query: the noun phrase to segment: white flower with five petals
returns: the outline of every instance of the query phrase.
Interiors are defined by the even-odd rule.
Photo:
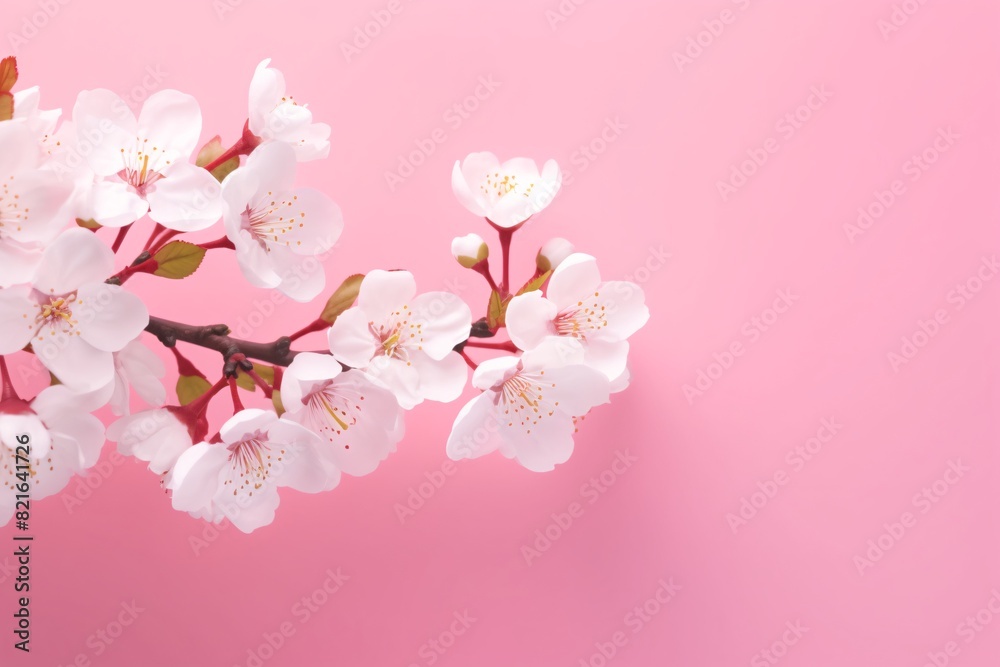
[[[559,190],[562,180],[560,169],[554,160],[548,160],[540,172],[534,160],[526,158],[514,158],[501,163],[495,155],[489,152],[470,153],[463,161],[455,161],[452,177],[452,189],[461,204],[476,215],[484,217],[498,227],[508,229],[515,229],[533,215],[547,207]]]
[[[114,380],[115,368],[113,353],[122,349],[139,335],[148,323],[148,313],[142,301],[121,287],[103,282],[114,272],[114,254],[91,231],[75,228],[66,231],[45,249],[33,282],[0,290],[0,354],[9,354],[20,350],[30,343],[37,358],[65,385],[78,392],[92,392],[105,387]]]
[[[231,173],[223,182],[223,196],[226,205],[224,218],[227,236],[235,246],[238,264],[246,279],[257,287],[276,288],[297,301],[306,302],[316,297],[325,287],[325,276],[321,266],[311,267],[306,263],[319,263],[308,258],[331,249],[343,230],[343,219],[339,207],[322,193],[312,189],[293,189],[296,162],[292,149],[284,144],[272,142],[255,149],[244,166]]]
[[[403,408],[410,409],[426,399],[445,402],[452,401],[460,395],[467,378],[467,368],[463,358],[452,348],[468,338],[471,327],[471,310],[456,295],[446,292],[431,292],[417,295],[414,276],[406,271],[374,270],[366,275],[361,284],[356,306],[339,315],[328,333],[330,348],[335,358],[350,367],[362,369],[390,388]]]
[[[95,174],[102,179],[93,185],[90,204],[98,222],[106,226],[119,227],[132,223],[148,213],[151,219],[171,229],[187,232],[205,229],[217,221],[222,215],[221,188],[210,172],[189,162],[200,137],[202,121],[199,105],[193,97],[174,90],[158,91],[146,100],[137,118],[121,98],[110,90],[98,89],[79,93],[73,114],[79,148]]]
[[[536,290],[512,298],[506,313],[506,326],[511,339],[521,350],[531,350],[553,336],[576,341],[582,346],[586,363],[603,372],[615,385],[615,391],[622,390],[627,383],[626,366],[629,348],[628,338],[645,324],[649,316],[642,289],[636,284],[626,281],[602,281],[595,258],[582,253],[574,253],[560,263],[550,277],[545,295]]]
[[[326,441],[320,451],[336,470],[355,476],[370,474],[393,451],[404,433],[402,411],[393,393],[360,370],[342,371],[341,365],[332,356],[305,352],[297,355],[284,373],[280,388],[282,404],[287,411],[285,417],[303,425],[319,435]]]
[[[264,59],[257,67],[249,87],[249,109],[248,128],[250,132],[265,141],[274,141],[284,143],[292,147],[298,161],[308,161],[327,157],[330,150],[330,127],[326,124],[312,122],[312,112],[304,105],[299,104],[287,93],[284,76],[279,70],[269,67],[270,59]]]
[[[515,459],[527,469],[538,472],[547,471],[568,460],[574,447],[575,418],[585,415],[594,407],[609,401],[610,383],[603,374],[584,364],[581,347],[558,339],[551,339],[519,357],[508,356],[491,359],[480,364],[473,375],[472,384],[484,392],[464,406],[457,417],[447,443],[447,453],[451,459],[476,458],[498,450],[504,456]]]
[[[300,425],[277,416],[274,412],[256,409],[247,409],[239,412],[225,423],[220,432],[222,443],[199,443],[186,450],[175,463],[168,486],[172,491],[173,508],[218,522],[227,517],[239,530],[247,533],[272,522],[280,501],[278,487],[289,487],[303,492],[314,493],[331,488],[328,470],[319,452],[320,437]]]

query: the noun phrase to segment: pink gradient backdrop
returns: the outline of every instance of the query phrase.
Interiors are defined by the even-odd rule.
[[[531,474],[499,456],[465,463],[402,525],[393,508],[445,461],[444,441],[459,405],[423,405],[409,414],[407,439],[376,473],[319,496],[285,493],[275,524],[246,537],[229,527],[197,554],[189,542],[205,525],[171,509],[155,477],[136,461],[118,465],[80,506],[66,507],[78,486],[35,506],[34,650],[28,660],[10,649],[11,577],[2,569],[0,665],[68,665],[82,653],[93,665],[245,665],[267,634],[289,621],[296,631],[263,665],[430,665],[423,643],[447,630],[454,614],[467,610],[477,621],[434,663],[442,665],[601,665],[594,646],[624,632],[612,665],[771,665],[760,654],[797,622],[809,629],[779,660],[786,666],[922,666],[954,640],[950,665],[987,667],[1000,656],[1000,617],[969,636],[957,627],[1000,590],[997,322],[1000,280],[989,281],[961,310],[947,295],[1000,249],[997,198],[999,6],[985,1],[926,3],[885,40],[876,23],[891,18],[894,2],[585,2],[553,30],[546,16],[559,2],[409,1],[350,63],[339,47],[389,2],[316,3],[245,0],[220,17],[218,3],[52,2],[60,10],[18,51],[23,85],[41,84],[44,105],[71,109],[77,90],[105,86],[125,94],[152,72],[202,101],[206,137],[234,141],[246,115],[246,89],[255,64],[268,55],[286,75],[293,93],[333,128],[331,158],[301,166],[300,182],[325,189],[344,209],[347,231],[326,264],[331,281],[368,268],[410,268],[424,290],[455,288],[480,311],[488,292],[449,258],[451,237],[484,228],[452,199],[449,182],[452,161],[474,150],[556,159],[573,174],[555,203],[515,238],[516,270],[526,274],[537,245],[556,234],[597,255],[607,279],[641,279],[653,317],[632,342],[633,387],[584,421],[573,458],[550,475]],[[196,276],[177,285],[139,276],[132,283],[160,316],[235,324],[269,295],[245,286],[231,257],[215,250]],[[725,203],[715,183],[771,136],[781,148]],[[391,192],[383,174],[440,126],[448,138],[403,184]],[[842,227],[897,178],[907,191],[853,244]],[[950,318],[909,363],[895,372],[886,357],[939,308]],[[584,514],[530,566],[520,550],[575,500]],[[736,340],[746,351],[692,405],[681,390]],[[726,517],[779,470],[789,477],[764,507],[734,534]],[[917,522],[862,575],[853,560],[908,510]],[[904,164],[949,126],[960,138],[915,182],[903,173]],[[672,56],[726,8],[735,19],[681,72]],[[305,624],[292,606],[321,586],[331,567],[351,577]],[[782,288],[799,300],[754,342],[742,330]],[[627,450],[639,460],[591,505],[580,488]],[[309,320],[317,308],[284,304],[254,334],[269,340]],[[785,458],[831,417],[844,426],[800,471]],[[99,656],[90,638],[133,600],[145,611]],[[672,577],[681,590],[637,632],[626,615]],[[789,139],[774,124],[807,100],[814,85],[833,94]],[[457,129],[442,116],[490,76],[501,85]],[[913,499],[958,460],[969,469],[926,514]],[[5,43],[46,3],[6,0],[0,12]],[[578,153],[617,118],[625,127],[593,162]],[[653,248],[671,254],[664,266],[650,272]]]

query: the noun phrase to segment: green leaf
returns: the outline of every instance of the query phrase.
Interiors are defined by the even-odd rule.
[[[356,274],[346,278],[329,299],[320,316],[320,319],[332,325],[338,316],[353,305],[358,295],[364,274]]]
[[[196,160],[196,165],[200,167],[205,167],[222,155],[225,151],[221,141],[221,137],[217,135],[203,146],[198,153]],[[211,172],[214,177],[220,182],[230,173],[240,166],[240,160],[239,156],[235,156],[213,168]]]
[[[0,92],[0,121],[10,120],[13,118],[14,108],[14,99],[12,94],[8,92]]]
[[[256,384],[250,376],[241,369],[237,368],[237,375],[235,381],[238,387],[251,392],[256,391]]]
[[[0,60],[0,92],[7,92],[11,91],[18,78],[18,73],[16,59],[13,55]]]
[[[529,292],[539,290],[552,273],[553,271],[549,270],[525,284],[516,294],[519,295]]]
[[[80,218],[76,218],[76,224],[80,227],[93,230],[100,229],[101,225],[92,219],[85,220]]]
[[[182,376],[178,378],[176,386],[176,391],[178,399],[181,405],[186,405],[195,400],[206,393],[212,386],[205,377],[197,376]]]
[[[197,245],[183,241],[172,241],[159,250],[153,257],[157,263],[157,268],[153,273],[154,275],[171,279],[181,279],[191,275],[198,269],[206,253],[205,249]]]
[[[237,368],[236,384],[241,388],[250,391],[255,391],[257,386],[256,382],[242,369]],[[266,382],[273,387],[275,374],[273,367],[261,365],[255,365],[253,371]]]
[[[506,299],[502,299],[497,291],[492,291],[489,300],[487,314],[487,324],[491,330],[495,330],[501,327],[505,326],[505,316],[507,307],[512,297],[508,296]]]
[[[272,394],[272,403],[279,418],[285,411],[281,399],[279,390],[275,389]]]

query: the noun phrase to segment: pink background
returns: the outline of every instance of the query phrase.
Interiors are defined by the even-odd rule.
[[[331,158],[302,166],[299,181],[325,189],[344,209],[347,231],[326,264],[330,281],[375,267],[412,269],[423,290],[454,288],[480,312],[488,291],[449,258],[451,237],[484,228],[451,197],[451,163],[473,150],[556,159],[573,175],[555,203],[515,238],[516,271],[526,274],[537,245],[555,234],[598,256],[605,278],[641,281],[653,316],[632,342],[633,387],[583,422],[573,459],[550,474],[535,475],[498,456],[463,464],[402,525],[394,508],[445,462],[444,443],[459,405],[423,404],[409,415],[407,439],[377,473],[316,496],[285,493],[275,524],[248,536],[224,528],[197,555],[190,542],[206,525],[172,510],[155,477],[138,462],[110,463],[91,497],[67,511],[78,485],[34,508],[34,648],[29,661],[9,647],[13,582],[2,568],[2,664],[69,665],[81,654],[94,665],[239,665],[285,622],[296,630],[263,665],[358,665],[602,665],[599,645],[622,632],[613,665],[772,665],[759,651],[773,647],[782,665],[925,665],[930,653],[961,667],[996,665],[1000,651],[1000,617],[972,632],[959,624],[985,607],[1000,584],[997,320],[1000,280],[989,281],[962,309],[950,293],[999,250],[997,193],[999,8],[989,1],[903,3],[915,14],[885,39],[877,23],[891,18],[894,2],[585,2],[553,30],[546,16],[559,2],[409,1],[350,63],[339,47],[389,2],[316,3],[245,0],[220,17],[221,2],[162,3],[7,0],[0,11],[5,43],[37,14],[46,24],[18,51],[23,85],[41,84],[44,106],[70,109],[78,90],[105,86],[125,95],[159,70],[159,85],[192,93],[202,102],[206,139],[219,132],[231,144],[246,118],[246,89],[255,64],[270,55],[296,95],[333,127]],[[161,317],[235,324],[269,295],[245,286],[231,257],[214,250],[200,273],[178,285],[139,275],[131,284]],[[393,192],[383,175],[439,127],[448,139]],[[850,242],[843,228],[898,178],[906,190],[868,230]],[[941,308],[948,320],[898,373],[886,358]],[[583,514],[529,566],[520,551],[575,501]],[[310,320],[319,306],[282,305],[256,333],[269,340]],[[580,488],[627,450],[638,461],[590,505]],[[754,149],[779,147],[725,202],[716,187]],[[304,622],[292,607],[338,569],[351,578]],[[681,72],[673,57],[726,8],[731,21]],[[917,181],[904,168],[949,126],[959,137]],[[456,128],[443,115],[491,75],[500,85]],[[825,417],[843,425],[815,457],[800,466],[788,454],[817,433]],[[637,631],[632,611],[671,578],[681,590]],[[791,135],[775,123],[808,100],[813,85],[833,94]],[[906,511],[913,515],[882,558],[860,572],[856,562]],[[442,655],[425,646],[465,610],[477,620]],[[93,639],[132,600],[144,610],[109,647]],[[771,305],[780,289],[798,297],[762,334],[752,319]],[[917,499],[958,460],[967,469],[936,503]],[[744,498],[762,503],[758,482],[774,493],[745,525],[729,526]],[[718,378],[693,404],[683,394],[701,369]],[[737,340],[744,352],[726,369],[708,367]],[[615,118],[626,126],[603,148],[600,133]],[[592,142],[604,151],[591,162],[579,150]],[[785,629],[796,623],[808,629],[800,639]],[[650,248],[671,254],[661,267]],[[215,355],[194,355],[212,369]]]

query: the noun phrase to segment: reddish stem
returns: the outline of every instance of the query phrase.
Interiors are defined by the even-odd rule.
[[[249,120],[247,120],[244,126],[241,136],[236,143],[203,168],[210,172],[227,161],[235,157],[242,155],[248,155],[261,143],[261,138],[253,134],[249,129]]]
[[[199,376],[203,378],[205,377],[194,364],[187,359],[179,350],[176,345],[169,348],[175,356],[179,375],[186,376]]]
[[[218,381],[204,394],[190,403],[185,407],[193,413],[196,417],[201,415],[206,409],[208,404],[214,396],[218,394],[224,386],[228,383],[229,379],[225,376]]]
[[[200,247],[206,250],[221,248],[235,249],[233,242],[227,237],[224,236],[220,238],[212,241],[199,244]]]
[[[229,379],[229,382],[234,410],[234,414],[235,414],[245,409],[238,394],[238,386],[234,377]]]
[[[290,341],[294,341],[310,333],[322,330],[330,326],[328,323],[321,319],[318,319],[289,336]]]
[[[119,230],[115,239],[111,247],[113,252],[116,253],[119,249],[124,241],[132,225],[132,223],[123,227]]]
[[[143,251],[148,251],[152,246],[159,234],[166,230],[161,224],[157,223],[151,233],[149,237],[143,247]]]
[[[246,373],[263,392],[266,398],[272,398],[273,392],[273,387],[269,384],[254,370],[247,370]]]
[[[499,293],[500,289],[496,283],[489,269],[488,260],[485,260],[472,267],[474,271],[482,275],[487,281],[491,289]]]
[[[510,284],[509,277],[510,255],[510,249],[512,237],[515,230],[507,228],[501,228],[497,227],[502,253],[502,281],[500,285],[500,294],[503,299],[507,296]]]
[[[169,240],[182,233],[180,230],[169,230],[157,240],[153,249],[149,250],[150,254],[154,254],[164,247]]]
[[[153,273],[158,269],[159,265],[158,261],[153,258],[151,258],[132,266],[126,267],[110,279],[113,281],[117,279],[117,284],[124,284],[130,277],[136,273]]]
[[[474,370],[478,367],[478,364],[470,358],[466,352],[463,350],[459,352],[460,355],[465,361],[470,368]]]
[[[465,344],[466,347],[472,347],[484,349],[504,350],[505,351],[516,352],[519,350],[512,341],[492,342],[482,341],[470,338]]]

